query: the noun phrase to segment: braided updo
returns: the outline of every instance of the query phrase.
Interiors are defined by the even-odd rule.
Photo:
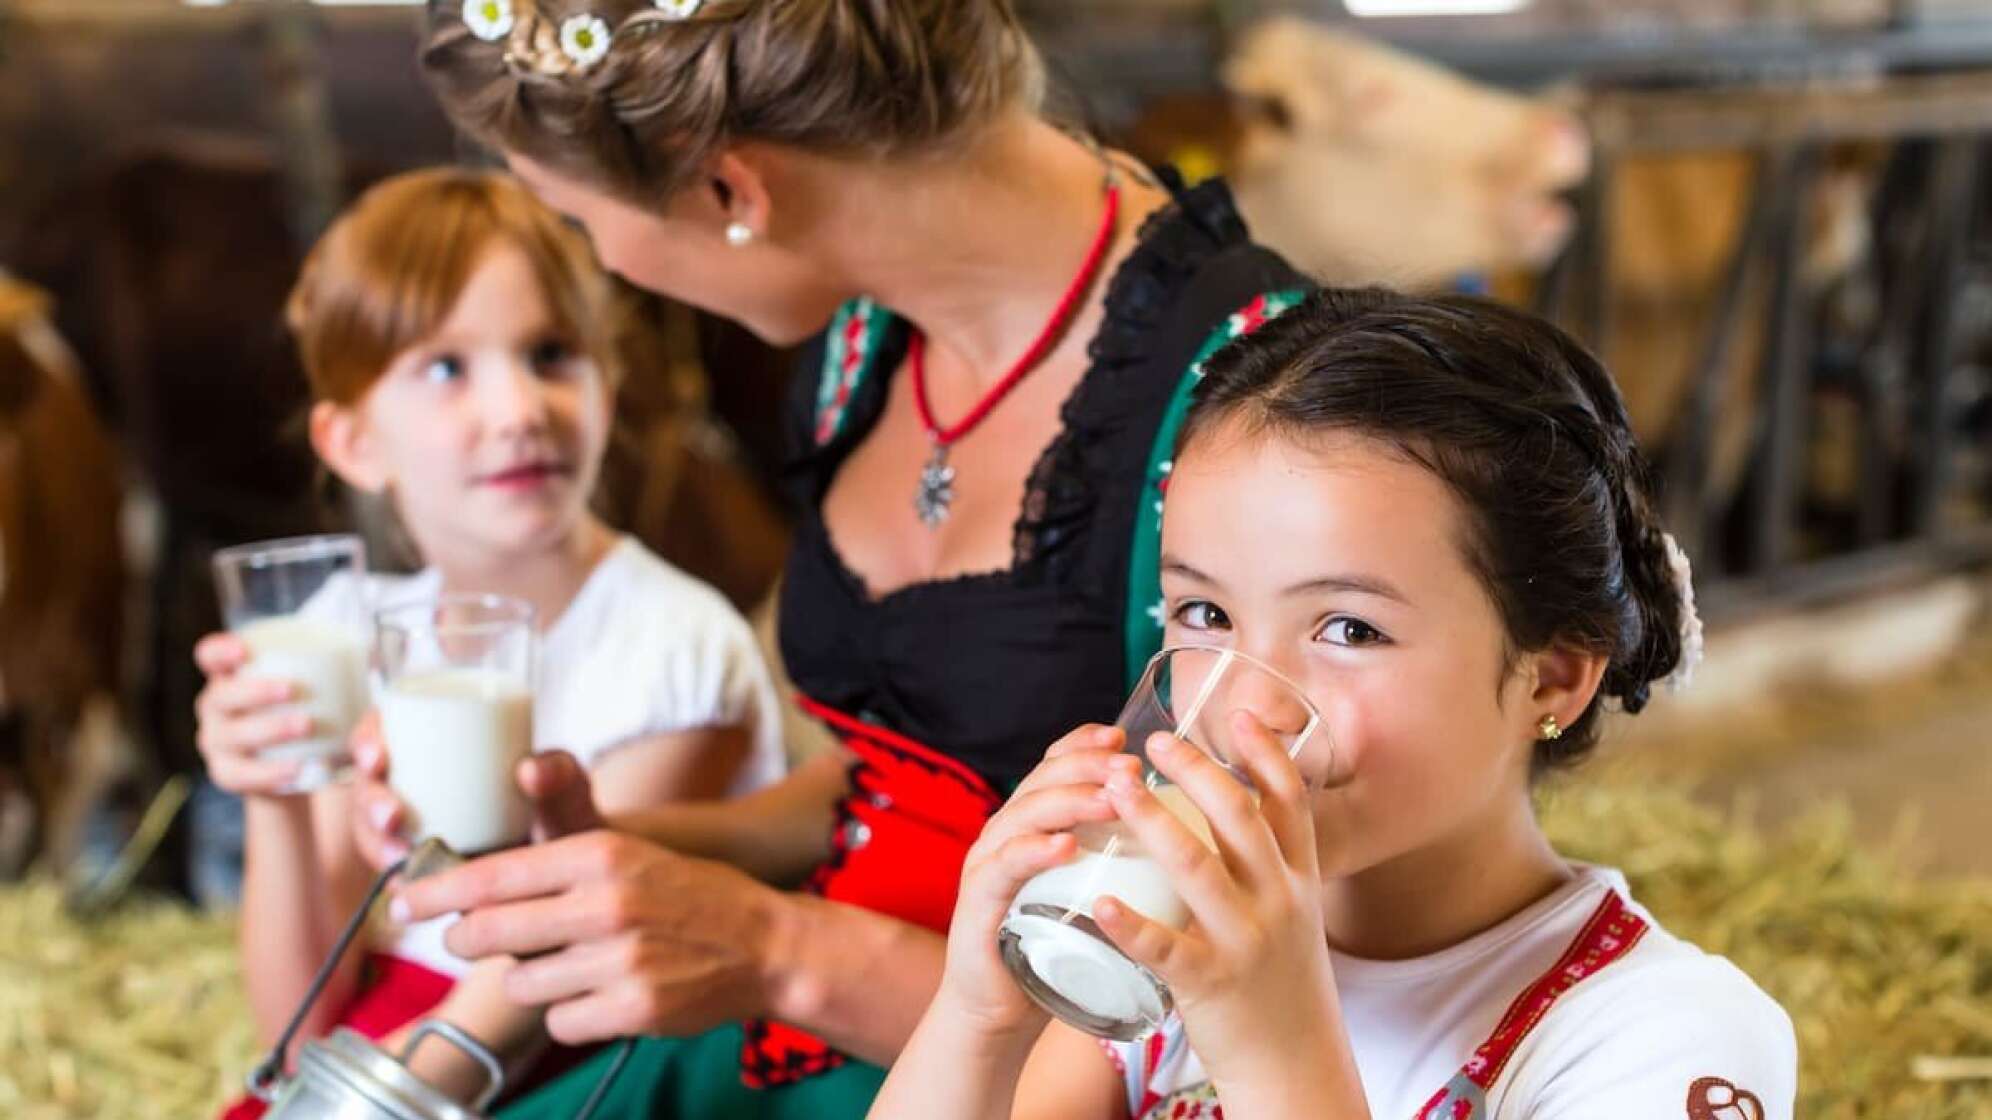
[[[1467,559],[1497,605],[1513,654],[1562,646],[1608,657],[1599,694],[1636,713],[1647,704],[1652,683],[1668,677],[1683,659],[1683,622],[1690,610],[1673,575],[1668,544],[1652,502],[1649,469],[1638,451],[1621,397],[1602,365],[1570,336],[1539,318],[1485,301],[1463,297],[1415,298],[1377,289],[1324,291],[1212,358],[1181,438],[1184,451],[1204,433],[1231,420],[1289,438],[1332,431],[1357,433],[1392,445],[1433,471],[1460,498],[1470,525]],[[1537,770],[1573,763],[1596,744],[1598,699],[1560,738],[1536,744]]]
[[[508,0],[504,34],[487,40],[464,21],[466,13],[455,0],[433,0],[422,66],[446,111],[459,126],[488,146],[519,153],[640,206],[654,204],[687,183],[708,156],[730,141],[759,140],[835,154],[890,156],[943,144],[1016,106],[1036,107],[1042,97],[1042,64],[1007,0],[729,0],[664,4],[649,0]],[[562,49],[562,28],[591,16],[608,34],[607,50],[596,57]]]

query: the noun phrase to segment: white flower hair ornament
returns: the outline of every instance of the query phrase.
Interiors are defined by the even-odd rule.
[[[488,42],[494,42],[505,39],[514,29],[516,21],[512,0],[465,0],[461,13],[462,22],[479,39]]]
[[[687,20],[696,15],[703,5],[704,0],[654,0],[654,6],[665,19],[675,21]]]
[[[1663,533],[1663,542],[1673,583],[1681,601],[1680,655],[1677,665],[1665,682],[1669,691],[1677,692],[1687,687],[1704,655],[1704,626],[1696,608],[1690,561],[1672,533]]]
[[[596,15],[584,13],[570,17],[562,23],[559,36],[560,49],[576,70],[584,72],[595,67],[608,53],[612,43],[612,32],[606,22]]]

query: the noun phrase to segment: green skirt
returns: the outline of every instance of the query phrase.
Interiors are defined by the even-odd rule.
[[[795,1084],[757,1091],[741,1083],[739,1057],[745,1036],[739,1024],[732,1024],[689,1038],[647,1038],[640,1040],[593,1120],[862,1120],[883,1082],[885,1070],[852,1060],[829,1072]],[[499,1120],[570,1120],[594,1090],[618,1047],[613,1047],[532,1094],[499,1111]]]

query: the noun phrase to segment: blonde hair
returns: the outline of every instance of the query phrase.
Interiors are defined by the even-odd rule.
[[[687,183],[706,159],[727,142],[760,140],[834,154],[882,157],[943,145],[1019,105],[1035,110],[1043,98],[1043,66],[1008,0],[706,0],[689,18],[673,19],[648,0],[512,0],[516,16],[506,37],[486,42],[462,22],[457,4],[434,4],[422,66],[446,110],[458,125],[488,145],[521,154],[638,205],[654,205]],[[597,63],[581,66],[558,50],[557,28],[584,14],[599,17],[612,32],[609,50]]]
[[[613,283],[595,262],[587,243],[510,176],[488,171],[442,168],[400,174],[375,185],[335,222],[310,253],[288,303],[287,318],[315,399],[350,406],[364,397],[399,353],[433,334],[442,326],[486,252],[498,244],[516,248],[528,258],[558,330],[613,379],[619,372],[614,334],[618,316]]]

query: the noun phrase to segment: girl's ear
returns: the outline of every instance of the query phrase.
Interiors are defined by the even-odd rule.
[[[1552,648],[1528,656],[1530,677],[1534,682],[1527,707],[1515,715],[1528,723],[1528,738],[1536,737],[1536,728],[1546,716],[1554,718],[1559,726],[1569,728],[1581,717],[1597,692],[1608,664],[1606,655],[1562,648]]]
[[[357,491],[377,495],[385,492],[391,480],[380,458],[369,428],[359,410],[326,402],[313,405],[309,420],[310,441],[320,460],[348,486]]]

